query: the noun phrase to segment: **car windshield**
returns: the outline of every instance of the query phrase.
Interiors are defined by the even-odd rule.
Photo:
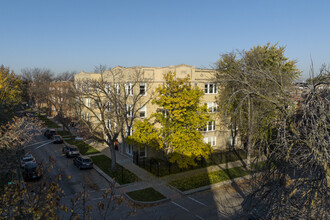
[[[54,130],[50,130],[49,133],[54,134],[57,132]]]
[[[91,162],[91,160],[89,159],[83,159],[83,162]]]
[[[33,158],[31,157],[27,157],[29,158],[23,158],[23,161],[26,162],[33,161]]]
[[[70,151],[77,151],[77,148],[70,148]]]
[[[55,136],[54,138],[57,140],[61,140],[60,136]]]

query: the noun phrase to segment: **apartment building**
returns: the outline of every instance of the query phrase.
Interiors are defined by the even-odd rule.
[[[160,107],[152,104],[148,99],[152,98],[153,93],[157,87],[165,81],[163,75],[169,72],[175,72],[178,79],[179,78],[189,77],[191,81],[191,85],[201,88],[205,93],[201,104],[207,105],[212,120],[206,123],[206,126],[203,132],[204,136],[204,142],[208,143],[216,150],[223,150],[227,148],[232,139],[228,128],[216,114],[217,110],[216,97],[219,91],[215,78],[216,70],[208,69],[201,69],[189,65],[181,64],[181,65],[162,67],[115,67],[110,71],[106,71],[102,74],[98,73],[89,73],[81,72],[75,75],[74,81],[76,88],[88,90],[91,90],[87,84],[82,88],[81,82],[86,82],[94,80],[104,80],[110,82],[104,86],[109,88],[104,88],[108,91],[111,86],[116,88],[116,94],[124,94],[132,97],[136,94],[143,96],[138,104],[138,114],[135,114],[135,120],[147,118],[153,113],[157,111]],[[121,153],[131,156],[136,152],[143,157],[161,157],[163,154],[152,149],[137,149],[133,146],[128,145],[119,140],[119,149]],[[128,116],[132,116],[134,114],[131,108],[132,106],[127,98],[126,109]],[[87,118],[91,116],[87,107],[86,109],[81,111],[82,117]],[[85,105],[92,107],[93,105],[89,99],[84,99]],[[131,131],[131,127],[124,128],[129,135]],[[109,110],[118,108],[118,106],[109,106]],[[111,118],[106,121],[110,124]],[[93,92],[99,91],[94,89]],[[138,76],[136,79],[136,73]]]

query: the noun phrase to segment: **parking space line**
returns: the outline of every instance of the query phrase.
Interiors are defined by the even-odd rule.
[[[24,148],[32,146],[38,144],[43,143],[48,141],[50,140],[46,140],[46,141],[37,142],[23,147]]]
[[[190,213],[190,211],[182,206],[172,201],[170,202],[181,208]]]
[[[206,207],[207,207],[207,205],[191,197],[187,196],[188,198]]]
[[[189,210],[182,206],[172,201],[170,202],[177,206],[181,208],[191,214],[192,214],[198,218],[198,219],[203,220],[204,220],[202,217],[189,211]]]
[[[35,150],[40,148],[51,143],[52,142],[54,141],[51,141],[47,143],[41,145],[36,148],[35,149]]]

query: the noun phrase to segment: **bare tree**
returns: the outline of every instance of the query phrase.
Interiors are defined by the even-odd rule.
[[[108,145],[111,152],[112,163],[111,168],[116,170],[116,155],[114,146],[115,142],[121,134],[124,143],[127,136],[130,135],[130,130],[135,119],[139,118],[139,111],[152,99],[152,95],[148,96],[145,96],[148,89],[147,85],[149,80],[145,78],[143,72],[138,69],[133,69],[129,72],[125,72],[123,68],[116,68],[97,75],[97,78],[89,78],[82,80],[75,79],[76,88],[75,93],[76,99],[77,115],[94,138]]]
[[[22,70],[22,79],[28,82],[28,91],[31,101],[35,104],[39,111],[44,103],[46,108],[47,106],[49,98],[49,83],[52,82],[54,75],[49,69],[42,69],[38,68],[28,69],[28,68]]]
[[[257,167],[261,172],[254,176],[254,189],[249,197],[251,205],[248,209],[259,209],[253,207],[263,207],[264,218],[269,219],[298,219],[302,218],[311,219],[325,219],[329,218],[330,204],[329,205],[330,173],[329,167],[330,155],[330,134],[329,130],[330,114],[330,91],[329,82],[325,82],[317,81],[317,83],[311,86],[310,91],[304,98],[297,110],[293,108],[283,117],[279,118],[273,129],[273,134],[269,145],[264,145],[259,147],[260,151],[265,151],[266,161],[262,162],[256,161]],[[321,76],[324,72],[321,68]]]
[[[107,70],[111,70],[111,68],[110,68],[106,65],[101,65],[101,64],[97,66],[94,66],[94,72],[97,73],[102,73]]]
[[[64,72],[57,75],[54,79],[54,81],[64,81],[73,82],[74,80],[74,75],[77,73],[73,71],[72,72],[66,71],[68,72]]]

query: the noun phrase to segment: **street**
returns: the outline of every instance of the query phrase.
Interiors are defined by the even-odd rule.
[[[234,183],[230,186],[225,186],[217,189],[171,199],[170,201],[156,206],[148,207],[134,207],[125,200],[119,204],[111,204],[110,207],[115,208],[107,213],[98,210],[98,204],[101,200],[105,205],[108,200],[103,198],[103,194],[110,185],[107,180],[94,169],[80,170],[73,165],[72,158],[67,158],[62,152],[63,144],[53,144],[52,141],[41,135],[35,138],[35,142],[31,143],[25,148],[26,152],[30,152],[35,156],[37,161],[47,165],[51,159],[53,162],[53,168],[42,177],[53,181],[59,175],[61,175],[60,185],[65,194],[60,202],[70,208],[76,198],[82,198],[81,192],[88,192],[84,208],[91,205],[93,208],[90,212],[92,219],[110,219],[183,219],[244,219],[241,214],[241,203],[245,195],[243,190]],[[83,201],[81,200],[76,203],[75,207],[76,213],[83,212]],[[68,219],[72,213],[60,211],[58,214],[60,218]],[[115,193],[120,196],[120,188],[116,188]]]

